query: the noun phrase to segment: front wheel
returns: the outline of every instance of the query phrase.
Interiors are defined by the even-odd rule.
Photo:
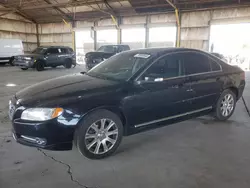
[[[39,61],[37,63],[36,61],[36,66],[35,66],[37,71],[43,71],[44,69],[44,63]]]
[[[116,150],[121,142],[123,134],[123,126],[121,121],[119,117],[115,114],[109,111],[105,110],[99,110],[92,113],[85,118],[84,119],[82,124],[76,131],[74,141],[80,153],[88,158],[93,159],[99,159],[107,157],[113,154]]]
[[[235,109],[236,103],[236,97],[235,93],[228,89],[224,91],[223,91],[220,97],[217,102],[214,115],[217,120],[224,121],[230,118],[233,113]]]

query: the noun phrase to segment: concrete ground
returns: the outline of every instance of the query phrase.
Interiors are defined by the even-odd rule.
[[[237,188],[250,188],[250,182],[249,176],[250,172],[250,118],[243,103],[242,98],[238,103],[234,114],[229,121],[223,122],[217,122],[208,117],[199,118],[187,121],[124,138],[122,143],[116,154],[109,158],[101,160],[90,160],[80,155],[76,150],[68,151],[46,151],[28,147],[18,144],[11,138],[10,133],[11,125],[8,119],[7,112],[8,100],[15,92],[32,84],[37,83],[43,80],[58,76],[81,71],[83,68],[79,66],[73,69],[67,70],[63,68],[49,69],[43,72],[37,72],[32,70],[24,71],[14,67],[1,66],[0,69],[0,188],[38,188],[42,187],[51,188],[76,188],[85,187],[108,188],[150,188],[155,187],[159,188],[163,187],[176,188]],[[247,87],[244,94],[246,103],[250,101],[250,88]],[[18,86],[12,87],[6,87],[9,82]],[[248,83],[250,83],[250,73],[247,74]]]

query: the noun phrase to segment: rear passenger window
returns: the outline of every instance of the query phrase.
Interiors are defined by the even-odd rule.
[[[57,48],[49,48],[47,52],[51,54],[58,54],[59,52]]]
[[[65,48],[61,48],[61,53],[66,54],[67,53],[67,49]]]
[[[212,71],[217,71],[221,70],[221,68],[219,64],[211,59],[210,62]]]
[[[202,73],[209,72],[211,71],[210,62],[208,57],[204,55],[196,53],[184,53],[183,56],[185,71],[185,75],[197,74]]]

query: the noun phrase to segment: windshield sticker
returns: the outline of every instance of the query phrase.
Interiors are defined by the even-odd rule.
[[[150,55],[146,54],[137,54],[133,57],[141,58],[145,58],[146,59],[150,57]]]

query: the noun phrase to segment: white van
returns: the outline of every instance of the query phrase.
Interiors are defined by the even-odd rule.
[[[4,64],[9,63],[12,65],[13,57],[17,55],[23,55],[24,53],[22,41],[18,39],[0,39],[0,64]]]

